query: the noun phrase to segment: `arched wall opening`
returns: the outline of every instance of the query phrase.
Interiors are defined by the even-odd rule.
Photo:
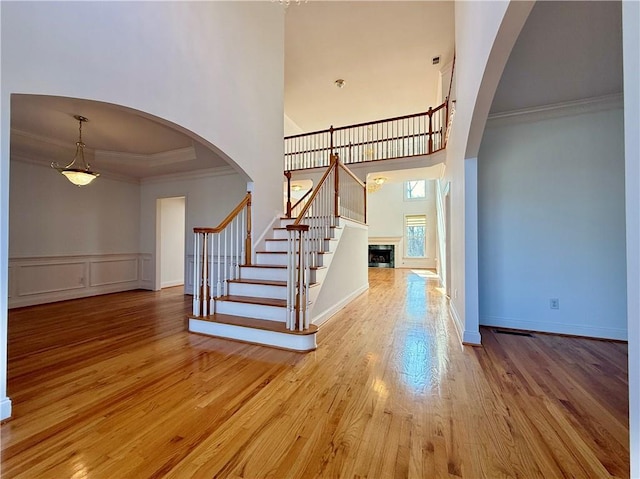
[[[254,230],[257,239],[281,209],[281,184],[283,151],[284,11],[262,2],[134,3],[93,2],[78,4],[57,2],[47,4],[3,3],[0,10],[1,32],[2,83],[0,101],[0,343],[0,419],[11,415],[11,403],[7,395],[6,382],[9,239],[10,103],[12,94],[34,94],[92,99],[131,108],[171,122],[202,138],[205,145],[215,145],[251,178],[259,178],[252,185],[254,197]],[[166,194],[181,196],[185,191],[177,191]]]

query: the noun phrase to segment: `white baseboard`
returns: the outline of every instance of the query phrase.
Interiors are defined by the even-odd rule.
[[[627,341],[627,330],[616,328],[606,328],[573,324],[559,323],[550,323],[524,320],[512,318],[505,318],[489,316],[480,316],[480,325],[484,326],[499,327],[512,329],[571,335],[589,337],[600,339],[607,339]]]
[[[463,344],[468,345],[481,345],[481,336],[479,332],[477,331],[464,331],[462,341]]]
[[[327,309],[313,318],[311,322],[316,325],[320,326],[357,297],[369,289],[369,283],[366,284],[357,289],[333,306]]]
[[[469,331],[465,329],[465,326],[460,317],[452,301],[450,301],[449,304],[450,313],[454,323],[459,338],[462,344],[469,345],[481,345],[481,336],[479,331]]]
[[[184,280],[180,279],[170,281],[162,282],[161,284],[161,288],[166,288],[184,285]]]
[[[0,420],[4,420],[10,417],[11,417],[12,409],[12,405],[11,400],[7,397],[6,397],[1,400],[0,401]]]
[[[463,342],[463,336],[464,326],[458,313],[452,301],[449,301],[449,309],[452,320],[453,318],[454,325],[460,341]]]

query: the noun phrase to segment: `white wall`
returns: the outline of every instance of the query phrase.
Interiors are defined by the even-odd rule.
[[[477,244],[474,211],[468,211],[468,207],[474,208],[476,189],[474,182],[474,165],[465,161],[475,159],[491,101],[501,73],[514,42],[532,6],[530,2],[495,1],[491,2],[456,2],[455,7],[456,46],[455,85],[456,110],[446,152],[446,169],[443,181],[451,183],[451,278],[452,296],[450,304],[451,313],[465,343],[480,343],[477,295],[478,282],[477,273],[477,257],[474,248]],[[470,143],[477,144],[474,148],[468,148]]]
[[[638,292],[640,288],[640,134],[640,81],[640,3],[631,0],[623,2],[623,43],[624,65],[624,120],[625,142],[627,253],[628,337],[629,367],[629,419],[631,468],[629,477],[640,478],[640,296]]]
[[[626,291],[623,120],[622,108],[529,122],[524,115],[493,126],[491,119],[487,124],[478,158],[480,324],[531,330],[626,340]],[[550,298],[559,298],[560,309],[550,309]]]
[[[367,227],[342,219],[340,223],[344,226],[337,249],[332,255],[331,264],[327,271],[327,275],[322,281],[321,290],[318,296],[312,304],[309,314],[315,324],[321,324],[345,306],[352,300],[368,288]]]
[[[264,231],[276,213],[281,211],[281,185],[283,149],[284,9],[268,2],[3,2],[0,6],[2,81],[0,99],[0,305],[0,373],[0,418],[10,413],[10,402],[6,396],[6,310],[8,258],[9,162],[10,94],[15,93],[55,95],[104,101],[132,108],[180,126],[191,136],[212,147],[238,166],[248,180],[255,180],[254,231]]]
[[[156,208],[157,199],[184,196],[185,200],[186,257],[185,278],[185,293],[191,293],[192,281],[191,275],[193,263],[193,227],[215,227],[227,216],[246,194],[246,183],[240,175],[233,173],[219,174],[215,169],[207,172],[201,172],[190,175],[151,179],[143,181],[140,188],[140,238],[139,251],[149,257],[149,265],[145,265],[149,272],[149,281],[142,286],[154,290],[161,289],[161,282],[155,271],[161,257],[157,253],[156,231],[158,231]],[[155,282],[150,280],[156,278]]]
[[[185,230],[185,197],[176,197],[172,198],[163,198],[158,201],[160,228],[160,266],[161,288],[184,285],[185,269],[185,235],[187,234]]]
[[[137,184],[112,180],[102,176],[86,187],[78,187],[73,185],[61,175],[47,166],[19,161],[11,161],[9,229],[9,258],[70,255],[138,253],[139,235],[139,188]]]
[[[405,215],[414,214],[425,214],[427,219],[426,240],[426,259],[405,258],[405,245],[404,238],[399,245],[400,251],[396,251],[396,268],[436,268],[436,239],[435,180],[426,180],[426,195],[425,199],[406,201],[404,197],[404,182],[394,182],[384,183],[380,189],[374,193],[368,193],[367,204],[367,220],[369,227],[369,238],[393,238],[404,237],[404,225]]]
[[[112,180],[103,175],[88,187],[80,188],[71,184],[60,174],[43,164],[14,159],[11,163],[9,229],[8,307],[12,308],[127,290],[136,289],[143,274],[142,267],[143,258],[138,254],[139,232],[139,187],[135,183]]]

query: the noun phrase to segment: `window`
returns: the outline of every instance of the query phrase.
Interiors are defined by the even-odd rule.
[[[426,255],[426,215],[407,215],[405,218],[405,230],[406,252],[406,257],[415,258],[424,258]]]
[[[424,199],[426,196],[426,180],[411,180],[405,182],[405,199],[409,200],[416,199]]]

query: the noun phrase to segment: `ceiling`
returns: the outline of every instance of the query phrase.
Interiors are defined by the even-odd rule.
[[[491,109],[492,114],[619,93],[623,92],[621,1],[574,1],[562,2],[538,1],[534,6],[513,49],[496,92]]]
[[[55,161],[65,166],[72,160],[78,135],[79,124],[73,115],[82,115],[90,120],[83,124],[83,142],[87,145],[86,157],[100,173],[110,173],[135,179],[224,166],[229,165],[213,152],[178,130],[141,115],[137,112],[107,103],[71,98],[35,95],[11,95],[11,156],[22,157],[48,164]]]
[[[287,10],[285,20],[285,112],[289,119],[304,131],[310,131],[409,114],[427,110],[431,106],[436,106],[440,69],[453,60],[454,38],[454,2],[378,1],[315,1],[296,5],[293,1]],[[345,86],[340,89],[335,84],[336,79],[345,79]],[[440,65],[431,65],[434,56],[440,56]]]
[[[314,1],[297,5],[293,2],[287,9],[285,24],[285,114],[305,132],[406,114],[424,110],[436,103],[440,69],[452,60],[454,44],[454,2],[383,2]],[[91,120],[82,128],[89,158],[96,170],[139,179],[149,177],[229,165],[215,153],[176,129],[134,111],[105,103],[77,99],[32,95],[13,95],[11,99],[12,155],[41,159],[44,164],[55,160],[64,165],[72,159],[79,126],[73,115],[80,114]],[[492,113],[622,92],[621,2],[587,2],[539,2],[535,5],[507,63],[492,105]],[[346,81],[344,88],[337,88],[334,83],[339,77]],[[431,58],[440,55],[440,65],[431,65]]]

